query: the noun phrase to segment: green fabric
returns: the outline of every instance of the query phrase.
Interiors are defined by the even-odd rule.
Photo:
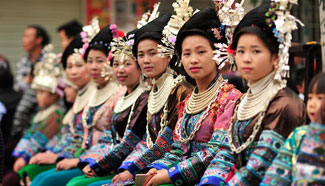
[[[79,154],[81,154],[86,151],[85,150],[85,149],[81,147],[74,153],[74,157],[77,158],[81,155]]]
[[[161,186],[174,186],[174,184],[164,184],[162,185],[158,185]],[[187,186],[194,186],[190,184],[186,184],[188,185],[184,185]]]
[[[161,186],[174,186],[174,184],[164,184],[162,185],[158,185]],[[190,184],[186,185],[184,186],[194,186]],[[134,186],[134,185],[133,184],[133,186]]]
[[[115,175],[111,175],[100,177],[93,177],[89,178],[84,176],[86,175],[81,175],[83,176],[79,176],[72,179],[68,182],[67,186],[87,186],[92,183],[99,181],[112,179]]]
[[[56,169],[55,168],[41,173],[37,176],[35,177],[30,186],[66,186],[66,185],[72,178],[83,175],[83,172],[78,168],[67,170],[56,171]]]
[[[19,178],[23,180],[25,184],[25,176],[27,176],[32,180],[40,173],[56,167],[56,164],[42,165],[32,164],[30,164],[25,166],[20,170],[18,172]]]

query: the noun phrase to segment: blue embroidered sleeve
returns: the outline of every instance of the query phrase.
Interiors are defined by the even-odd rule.
[[[201,177],[202,177],[204,172],[210,163],[215,154],[215,151],[211,148],[209,148],[198,152],[191,157],[183,161],[176,164],[170,168],[169,167],[168,173],[170,178],[174,184],[175,185],[181,185],[185,183],[194,183],[198,182]]]
[[[307,127],[308,126],[301,126],[303,127],[296,128],[290,135],[285,142],[280,150],[278,155],[277,156],[273,161],[271,166],[268,168],[260,186],[272,186],[270,185],[284,186],[291,185],[292,179],[292,169],[297,158],[296,157],[299,151],[301,144],[302,141],[306,133]]]
[[[230,149],[228,141],[227,131],[216,130],[213,135],[212,139],[209,143],[211,147],[212,147],[215,154],[208,167],[205,171],[203,176],[200,181],[199,185],[226,185],[226,181],[229,174],[230,176],[231,174],[234,170],[233,168],[235,164],[235,158],[234,154]]]
[[[113,146],[112,131],[110,130],[104,130],[97,144],[93,145],[90,149],[87,150],[79,156],[79,161],[78,166],[81,170],[82,169],[87,165],[89,164],[90,168],[91,167],[94,165],[105,156],[105,153],[109,151],[112,147]]]
[[[27,134],[22,138],[21,139],[14,150],[12,154],[12,156],[24,158],[27,163],[31,157],[37,153],[44,149],[45,146],[48,142],[48,138],[43,134],[39,131],[36,131],[34,134],[30,133]]]
[[[117,170],[119,172],[123,172],[124,170],[128,170],[128,167],[132,162],[141,157],[141,156],[148,148],[146,144],[146,134],[143,139],[137,144],[133,150],[126,158],[121,164]]]
[[[114,170],[118,168],[121,164],[124,159],[130,154],[141,139],[129,129],[127,129],[126,133],[120,143],[115,145],[114,147],[109,150],[107,154],[106,153],[104,157],[91,166],[92,170],[94,170],[97,175],[102,175],[112,170]]]
[[[176,141],[172,144],[170,152],[167,152],[164,156],[164,157],[160,159],[155,161],[150,165],[149,164],[148,168],[155,168],[158,170],[163,169],[167,169],[177,163],[181,162],[184,155],[184,152],[182,148],[182,144],[180,142]]]
[[[262,180],[264,176],[266,171],[271,164],[273,160],[278,153],[284,141],[283,137],[274,131],[270,130],[264,130],[260,136],[257,145],[254,149],[253,153],[250,156],[247,163],[244,167],[240,168],[238,172],[232,177],[228,183],[228,185],[245,185],[250,186],[255,185],[259,185]]]
[[[46,148],[47,150],[52,152],[56,154],[60,152],[69,142],[67,141],[68,137],[68,136],[72,135],[69,130],[69,126],[68,125],[64,125],[66,126],[61,127],[60,133],[59,133],[50,140],[46,146]]]
[[[131,163],[128,167],[128,171],[132,174],[134,175],[146,168],[149,164],[161,158],[165,155],[165,153],[170,151],[172,143],[173,143],[173,132],[169,127],[165,127],[159,136],[158,136],[156,141],[152,147],[144,152],[141,156]]]
[[[68,159],[78,157],[79,154],[82,150],[81,145],[83,140],[84,139],[80,137],[76,138],[72,135],[66,138],[69,138],[65,140],[70,141],[68,142],[70,143],[63,147],[63,148],[58,154],[58,160],[56,161],[59,161],[63,159],[68,158]]]
[[[59,161],[66,158],[70,159],[73,158],[77,158],[83,150],[81,146],[83,139],[83,133],[84,133],[83,129],[83,125],[81,119],[82,112],[78,112],[80,113],[74,114],[74,121],[73,119],[74,125],[73,125],[74,130],[72,131],[70,127],[69,132],[70,135],[67,135],[62,142],[62,149],[58,150],[59,152],[57,153],[58,157],[57,161]]]

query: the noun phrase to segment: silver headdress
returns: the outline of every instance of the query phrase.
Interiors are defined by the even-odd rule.
[[[278,52],[279,59],[278,68],[275,74],[274,79],[278,81],[282,81],[282,78],[286,78],[289,77],[289,49],[291,45],[292,35],[292,31],[297,30],[297,22],[303,26],[303,23],[290,14],[290,11],[293,4],[297,4],[297,0],[271,0],[269,11],[266,14],[267,17],[266,22],[271,28],[274,23],[276,28],[273,29],[274,37],[278,38],[279,46],[279,54]]]
[[[236,3],[235,0],[213,0],[220,21],[225,30],[228,44],[220,43],[215,43],[216,50],[214,50],[214,58],[213,58],[217,63],[220,70],[225,64],[225,62],[229,62],[234,68],[234,51],[231,50],[229,45],[233,42],[232,41],[233,32],[236,26],[237,26],[244,15],[244,11],[243,4],[245,0],[242,0],[241,3]],[[218,29],[216,29],[212,31],[214,32],[216,37],[218,36]]]
[[[57,55],[54,53],[52,53],[53,47],[52,45],[47,45],[44,49],[46,52],[44,56],[43,61],[40,62],[35,65],[34,74],[34,78],[31,87],[34,89],[39,89],[48,91],[52,93],[56,93],[57,92],[57,88],[59,84],[59,80],[63,75],[63,70],[61,66],[58,62],[57,59]]]
[[[158,50],[160,54],[158,54],[162,57],[170,57],[174,54],[176,38],[179,31],[182,26],[189,20],[191,16],[197,12],[199,11],[197,10],[194,12],[192,7],[190,6],[189,5],[190,0],[178,0],[172,4],[173,8],[176,13],[176,15],[172,15],[168,23],[164,28],[162,34],[163,34],[162,43],[165,45],[158,45]]]
[[[98,18],[96,15],[91,21],[91,24],[89,25],[87,25],[82,28],[83,30],[80,34],[82,38],[82,42],[84,43],[82,48],[74,51],[76,52],[74,53],[80,53],[78,54],[82,55],[84,54],[86,50],[89,46],[90,41],[99,33],[100,29]]]

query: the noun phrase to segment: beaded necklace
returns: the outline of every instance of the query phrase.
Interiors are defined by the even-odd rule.
[[[205,91],[201,93],[197,93],[193,92],[186,105],[187,106],[191,104],[192,105],[191,110],[192,111],[196,111],[193,113],[197,113],[201,111],[205,108],[205,110],[201,113],[199,118],[195,123],[195,124],[194,128],[190,134],[191,135],[187,135],[186,132],[182,132],[182,131],[186,131],[185,126],[185,116],[194,112],[188,113],[188,109],[184,109],[184,112],[182,116],[178,121],[176,125],[176,133],[182,143],[187,143],[193,139],[196,133],[200,128],[203,120],[207,117],[210,110],[211,105],[215,102],[218,97],[219,92],[226,82],[227,81],[223,80],[222,76],[218,76],[220,77],[214,82],[212,86],[211,86]],[[202,97],[203,98],[209,101],[205,101],[203,102],[199,102],[197,101],[202,101]],[[190,99],[195,95],[197,99]],[[194,106],[198,104],[197,108]],[[210,96],[208,97],[204,97],[208,95]],[[216,92],[214,93],[209,93],[211,92]]]
[[[268,83],[267,85],[260,84],[259,86],[261,86],[265,88],[260,88],[259,87],[258,92],[252,93],[251,88],[247,91],[249,93],[245,94],[240,100],[240,103],[236,105],[233,116],[232,116],[229,128],[227,132],[228,133],[229,141],[230,146],[231,150],[238,154],[242,152],[244,150],[252,143],[261,127],[261,125],[268,107],[270,102],[278,92],[280,90],[286,87],[286,81],[281,81],[279,84],[277,81],[273,80],[273,73],[272,73],[265,78],[268,80],[267,78],[272,78],[271,81],[265,81],[265,79],[260,80],[260,81]],[[245,97],[247,96],[251,98],[248,100],[252,103],[247,103],[245,104],[250,104],[255,103],[260,106],[259,111],[257,117],[258,117],[257,121],[254,125],[252,134],[248,137],[247,141],[241,145],[240,144],[237,148],[234,142],[234,124],[235,124],[237,120],[237,116],[239,112],[239,105],[240,107],[242,101],[248,101]],[[255,94],[261,96],[259,97],[247,95],[248,94]],[[245,111],[250,114],[244,114],[249,116],[254,115],[249,111]],[[245,116],[245,120],[253,118],[255,115],[247,119]],[[247,107],[247,109],[251,109],[256,107]],[[264,99],[259,98],[261,97]],[[263,94],[260,93],[263,92]]]
[[[108,100],[116,94],[119,90],[119,86],[114,82],[110,81],[104,88],[100,89],[96,89],[96,93],[95,91],[90,98],[88,103],[84,109],[82,115],[82,120],[83,126],[89,129],[97,123],[97,120],[101,118],[105,111],[105,106],[104,102]],[[88,125],[87,120],[88,113],[90,108],[93,107],[97,107],[95,106],[99,106],[102,108],[99,108],[96,112],[92,121],[91,125]],[[104,90],[108,90],[108,92],[104,92]],[[105,94],[105,96],[102,96],[102,94]],[[100,96],[100,98],[97,98],[97,96]],[[109,87],[110,89],[107,88]]]
[[[163,115],[160,122],[160,129],[158,133],[159,136],[163,130],[164,127],[168,124],[167,120],[168,110],[168,100],[170,93],[180,82],[184,81],[184,76],[179,75],[174,80],[173,76],[173,72],[174,71],[169,68],[167,68],[166,75],[167,76],[164,83],[163,84],[160,89],[156,90],[160,92],[161,93],[157,94],[153,94],[153,89],[149,94],[148,104],[147,121],[146,129],[147,137],[146,139],[147,145],[150,149],[153,145],[153,143],[149,130],[149,122],[150,124],[149,117],[149,113],[152,115],[158,113],[161,109],[157,110],[154,106],[162,105],[163,107]],[[167,89],[168,91],[164,90],[160,90],[163,89]],[[165,98],[162,101],[161,97]],[[158,107],[162,108],[161,106]],[[169,78],[171,77],[172,79]]]
[[[114,109],[115,114],[116,113],[120,113],[127,109],[128,108],[132,105],[134,104],[141,94],[145,91],[143,87],[140,86],[142,85],[138,85],[138,87],[133,91],[129,94],[120,98],[120,99],[117,103]]]
[[[87,85],[78,91],[78,94],[72,108],[73,108],[73,113],[76,114],[82,111],[87,103],[88,100],[90,95],[93,93],[94,88],[94,84],[91,82],[90,81]]]
[[[33,122],[38,123],[43,121],[49,117],[54,111],[59,109],[60,108],[57,104],[53,104],[49,106],[49,107],[42,110],[38,112],[37,113],[34,118],[33,121]]]
[[[152,91],[150,91],[148,99],[148,112],[151,114],[155,114],[159,112],[164,106],[168,98],[170,93],[173,88],[174,87],[170,85],[172,85],[174,81],[174,77],[173,76],[174,72],[172,69],[168,68],[167,68],[166,72],[157,80],[153,80],[153,86],[154,84]],[[154,91],[156,86],[158,90]]]

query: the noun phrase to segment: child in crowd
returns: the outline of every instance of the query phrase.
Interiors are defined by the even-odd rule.
[[[63,96],[63,90],[62,84],[59,80],[62,75],[62,69],[57,62],[56,55],[52,53],[48,53],[45,57],[43,62],[37,64],[34,71],[35,77],[32,83],[32,88],[36,90],[36,95],[38,106],[42,109],[34,116],[31,126],[20,140],[12,154],[12,155],[18,159],[15,161],[13,169],[17,172],[28,163],[31,157],[37,153],[42,151],[53,137],[60,131],[62,120],[62,111],[58,104],[59,98]]]
[[[279,153],[272,163],[271,167],[267,170],[261,186],[275,185],[279,186],[294,185],[301,185],[316,186],[325,185],[325,163],[324,159],[325,155],[325,113],[324,115],[325,107],[325,73],[321,73],[316,75],[311,82],[308,90],[307,111],[308,116],[311,121],[309,125],[302,126],[295,129],[286,140]]]
[[[60,132],[55,136],[52,139],[46,146],[46,152],[41,152],[31,157],[28,164],[18,171],[18,174],[20,178],[20,185],[29,185],[32,179],[39,173],[55,167],[56,166],[52,162],[56,160],[56,154],[68,143],[68,136],[71,136],[70,129],[71,121],[74,114],[71,108],[65,115],[62,121],[62,126]],[[64,91],[67,102],[72,103],[74,102],[77,96],[78,92],[78,87],[71,82],[66,78],[63,79],[65,86]]]

